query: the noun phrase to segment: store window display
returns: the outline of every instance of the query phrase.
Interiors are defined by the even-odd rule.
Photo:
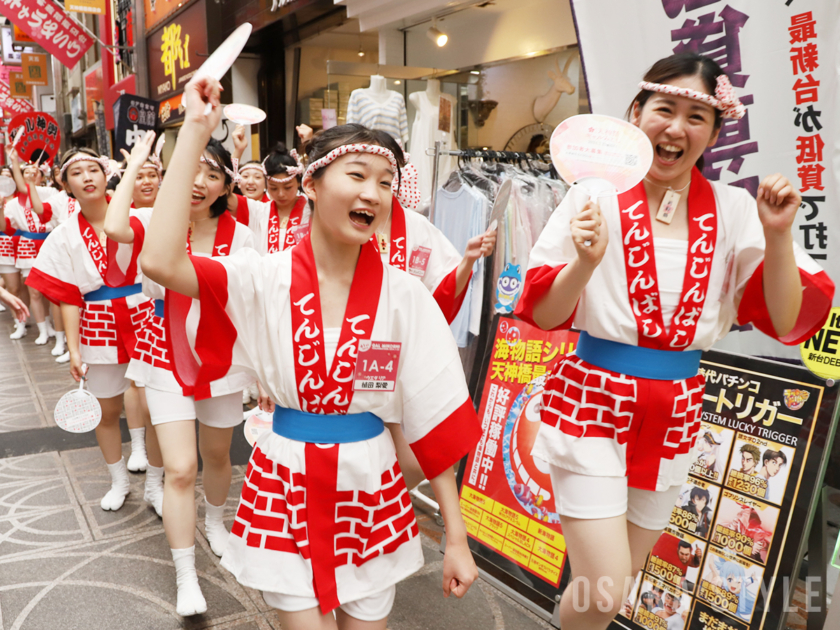
[[[432,157],[425,155],[426,149],[434,147],[436,141],[440,141],[442,151],[459,150],[453,133],[455,125],[454,117],[457,110],[456,98],[441,91],[440,82],[431,78],[426,85],[426,90],[415,92],[409,95],[409,100],[415,108],[416,114],[412,126],[409,150],[418,172],[418,183],[421,195],[421,207],[427,203],[431,195],[434,165]],[[440,159],[440,173],[443,178],[456,168],[456,163],[452,157],[443,155]],[[441,123],[441,111],[445,111],[443,123]],[[445,115],[448,111],[448,122]]]
[[[408,128],[406,108],[404,97],[400,93],[386,89],[386,79],[380,75],[372,75],[370,87],[355,90],[351,93],[347,111],[346,122],[360,124],[370,129],[384,131],[397,140],[404,146],[408,143]]]

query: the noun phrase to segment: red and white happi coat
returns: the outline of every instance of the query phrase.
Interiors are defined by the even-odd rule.
[[[121,246],[107,238],[104,247],[94,229],[81,213],[76,213],[56,228],[44,243],[26,283],[41,292],[52,302],[72,304],[80,307],[80,350],[82,362],[90,364],[126,364],[133,354],[139,331],[152,312],[153,302],[141,293],[110,300],[87,302],[82,297],[104,286],[116,287],[132,285],[140,281],[137,260],[141,247]]]
[[[307,203],[309,198],[300,194],[288,217],[280,219],[276,205],[274,201],[260,202],[237,194],[238,205],[236,221],[250,227],[254,233],[256,248],[259,253],[264,255],[279,252],[294,246],[308,230],[309,214]]]
[[[253,383],[253,378],[243,373],[226,374],[206,384],[196,392],[192,382],[182,381],[180,374],[185,374],[188,381],[197,368],[193,346],[196,327],[200,318],[200,305],[169,290],[141,275],[144,295],[157,300],[166,300],[165,309],[168,317],[158,317],[153,310],[138,335],[138,342],[127,372],[127,377],[157,390],[204,398],[217,397],[241,391]],[[247,227],[235,221],[230,212],[225,212],[219,217],[214,245],[214,256],[226,256],[244,248],[253,249],[253,235]],[[141,250],[152,213],[152,208],[131,209],[130,225],[134,235],[134,247]],[[170,330],[168,313],[175,309],[191,309],[186,328],[178,328],[174,331]],[[180,371],[175,369],[180,365]]]
[[[49,208],[58,225],[62,224],[68,219],[79,211],[79,205],[77,200],[69,196],[67,192],[62,190],[55,193],[48,198],[49,200],[44,202],[45,209]]]
[[[764,235],[755,200],[742,189],[708,181],[695,169],[688,197],[689,229],[687,257],[680,301],[669,326],[663,321],[659,299],[651,220],[643,183],[625,194],[599,200],[610,238],[606,253],[584,290],[573,315],[557,328],[575,327],[601,339],[669,351],[706,350],[725,336],[734,323],[751,324],[771,337],[777,338],[765,302],[763,288]],[[699,428],[704,382],[701,374],[686,380],[662,381],[636,378],[596,367],[573,355],[560,362],[545,386],[541,426],[533,451],[534,455],[561,468],[592,476],[627,476],[630,487],[660,491],[684,482],[690,463],[690,451]],[[531,253],[529,268],[516,315],[533,324],[533,309],[563,267],[577,256],[570,232],[570,221],[588,201],[588,196],[573,188],[552,216]],[[816,262],[794,244],[796,260],[804,289],[803,306],[793,331],[779,341],[788,344],[799,344],[822,326],[830,310],[835,286]]]
[[[456,294],[456,272],[462,258],[454,246],[439,229],[418,213],[411,211],[405,211],[395,197],[392,203],[392,209],[390,221],[390,233],[386,250],[381,252],[383,262],[419,278],[431,293],[438,304],[448,323],[452,323],[457,316],[467,292],[468,282],[460,294]]]
[[[13,197],[8,199],[4,208],[4,212],[6,220],[5,231],[7,235],[13,235],[16,230],[37,233],[50,233],[57,224],[56,217],[50,208],[44,203],[43,213],[39,216],[33,209],[28,195],[16,193]],[[24,236],[15,236],[13,243],[15,247],[14,253],[15,259],[12,263],[4,262],[0,264],[12,264],[21,270],[31,269],[38,254],[45,240],[30,239]],[[46,187],[37,187],[42,199],[58,192],[54,189]],[[8,256],[8,248],[5,255]]]
[[[373,241],[362,247],[335,356],[328,370],[326,363],[318,283],[311,243],[307,235],[296,247],[266,258],[248,249],[223,259],[192,258],[198,276],[202,316],[195,344],[206,380],[233,369],[243,370],[259,379],[278,406],[315,413],[348,414],[371,412],[387,423],[400,424],[428,479],[452,466],[477,443],[481,430],[466,385],[457,349],[441,310],[419,281],[382,263]],[[322,611],[377,593],[421,568],[423,561],[417,525],[388,430],[372,439],[344,444],[309,444],[266,432],[258,440],[253,451],[231,535],[222,563],[245,587],[319,599]],[[352,391],[358,345],[363,340],[401,343],[394,391]]]

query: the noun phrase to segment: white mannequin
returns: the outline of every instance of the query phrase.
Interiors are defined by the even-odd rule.
[[[433,158],[425,156],[425,150],[433,147],[435,141],[441,141],[443,150],[457,150],[457,142],[452,133],[438,131],[438,125],[440,100],[445,99],[450,101],[452,115],[451,124],[454,126],[457,113],[455,97],[441,91],[440,80],[428,79],[425,91],[411,93],[408,98],[416,110],[409,146],[413,161],[418,171],[418,182],[421,193],[421,208],[431,197],[431,185],[433,165]],[[444,181],[456,166],[456,162],[451,156],[440,156],[439,176]]]
[[[390,96],[386,87],[386,81],[384,77],[380,75],[372,75],[370,87],[366,89],[366,93],[378,102],[384,103]]]

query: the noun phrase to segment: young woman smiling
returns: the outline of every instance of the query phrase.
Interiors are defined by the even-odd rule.
[[[699,371],[700,353],[725,336],[735,322],[752,325],[786,344],[798,344],[819,329],[829,313],[835,286],[818,265],[795,244],[790,230],[801,201],[799,193],[781,173],[762,180],[755,200],[743,189],[707,181],[701,173],[703,152],[717,141],[723,117],[740,118],[745,113],[726,75],[713,60],[696,54],[680,54],[656,62],[647,73],[629,110],[629,119],[647,135],[654,148],[654,161],[644,181],[627,193],[592,203],[585,194],[573,188],[555,213],[534,248],[517,315],[547,330],[574,326],[582,331],[575,355],[566,357],[547,381],[543,395],[540,430],[532,454],[549,463],[555,504],[561,518],[575,581],[587,581],[589,597],[584,611],[576,610],[571,596],[561,598],[560,622],[564,630],[605,629],[621,605],[626,579],[636,574],[666,524],[690,464],[690,452],[698,431],[705,383]]]
[[[451,466],[476,443],[481,432],[467,390],[455,343],[437,304],[422,284],[408,274],[383,264],[371,237],[390,211],[393,193],[399,192],[401,149],[387,134],[348,126],[331,128],[313,141],[301,185],[314,205],[310,231],[297,245],[267,257],[247,250],[225,258],[203,259],[187,255],[181,243],[189,221],[189,182],[194,163],[221,115],[219,82],[203,76],[185,86],[186,117],[162,190],[167,200],[166,212],[154,213],[143,258],[145,273],[168,288],[200,301],[201,314],[195,346],[205,373],[196,375],[195,388],[216,374],[240,369],[256,376],[276,403],[273,431],[262,434],[255,445],[231,537],[221,563],[243,584],[263,591],[266,602],[278,609],[284,629],[384,629],[397,583],[423,564],[417,528],[386,423],[400,423],[438,497],[448,533],[443,575],[443,592],[463,596],[477,574],[468,546]],[[368,514],[359,526],[350,527],[358,508]]]

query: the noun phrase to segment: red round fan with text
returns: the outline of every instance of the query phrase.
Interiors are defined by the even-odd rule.
[[[58,123],[53,117],[44,112],[30,112],[16,115],[10,122],[8,127],[10,138],[17,139],[15,147],[21,159],[27,162],[49,163],[54,162],[60,150],[61,135]],[[20,132],[20,138],[16,138]]]

